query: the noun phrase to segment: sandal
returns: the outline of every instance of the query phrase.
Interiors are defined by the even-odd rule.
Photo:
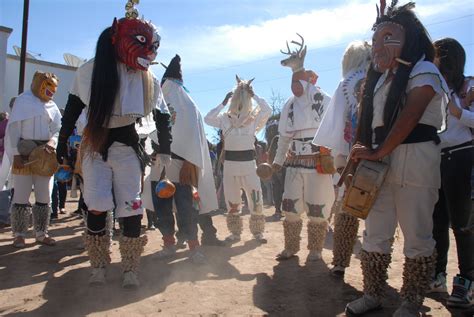
[[[56,241],[52,238],[48,236],[44,236],[39,238],[37,236],[36,241],[36,242],[44,245],[50,246],[54,246],[56,243]]]

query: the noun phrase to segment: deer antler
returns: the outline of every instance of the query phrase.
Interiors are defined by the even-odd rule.
[[[300,37],[301,41],[301,43],[293,40],[290,42],[293,44],[295,44],[299,46],[299,48],[293,51],[292,52],[289,46],[288,41],[286,41],[287,51],[287,52],[282,51],[284,50],[280,50],[280,52],[286,55],[291,55],[289,56],[295,55],[299,55],[304,48],[304,38],[299,33],[295,33]]]
[[[286,41],[287,51],[287,52],[282,51],[284,50],[280,50],[280,52],[286,55],[292,55],[288,42],[289,41]]]
[[[298,45],[300,48],[296,51],[294,52],[298,54],[301,52],[304,47],[304,40],[303,35],[302,37],[299,33],[295,33],[300,37],[301,41],[301,43],[300,43],[296,41],[291,41],[291,43]]]
[[[280,50],[283,54],[290,56],[280,62],[282,66],[289,67],[295,72],[299,71],[304,70],[304,61],[306,53],[306,48],[304,38],[298,33],[296,33],[302,41],[300,42],[294,40],[290,43],[298,46],[297,50],[291,51],[287,40],[286,42],[287,48],[287,52]]]

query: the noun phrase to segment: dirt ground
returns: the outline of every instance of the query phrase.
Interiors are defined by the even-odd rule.
[[[87,280],[90,272],[86,254],[81,248],[81,237],[83,230],[78,217],[69,214],[78,205],[70,200],[67,205],[68,215],[63,215],[50,226],[50,234],[59,241],[56,247],[34,245],[32,237],[28,237],[26,249],[19,250],[11,247],[12,237],[9,229],[0,229],[0,316],[127,316],[180,315],[229,315],[324,316],[343,316],[346,303],[360,296],[362,288],[360,262],[355,254],[360,250],[360,241],[356,246],[350,267],[346,272],[344,281],[330,276],[329,271],[332,255],[332,231],[328,233],[322,261],[306,265],[306,232],[304,228],[300,256],[284,262],[277,262],[274,257],[283,247],[282,222],[268,222],[265,230],[269,243],[261,246],[252,240],[248,228],[248,215],[244,216],[245,228],[242,241],[229,248],[206,247],[202,250],[207,256],[207,264],[198,266],[188,260],[189,251],[180,250],[175,259],[163,262],[153,258],[153,254],[161,248],[161,234],[157,231],[147,231],[149,242],[143,253],[140,277],[142,285],[139,290],[129,291],[121,289],[120,259],[117,241],[114,237],[112,248],[112,263],[108,269],[106,286],[99,288],[88,287]],[[384,302],[384,309],[366,316],[390,316],[401,302],[398,295],[402,282],[403,257],[402,253],[403,237],[397,230],[393,260],[390,268],[388,296]],[[425,299],[423,310],[426,316],[473,316],[473,312],[449,311],[445,306],[445,295]],[[457,272],[456,250],[453,238],[449,257],[448,288],[451,289],[452,278]],[[218,214],[213,217],[220,238],[224,238],[227,233],[224,215]],[[265,215],[270,216],[273,209],[265,208]]]

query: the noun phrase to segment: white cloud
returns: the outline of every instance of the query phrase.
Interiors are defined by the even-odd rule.
[[[179,34],[167,34],[166,30],[162,30],[167,44],[163,49],[164,56],[171,56],[177,51],[186,61],[186,68],[191,69],[197,69],[218,67],[261,59],[278,54],[279,50],[285,48],[285,40],[297,39],[296,32],[302,34],[309,49],[315,49],[357,39],[370,37],[370,30],[376,14],[374,1],[366,2],[353,2],[329,9],[320,9],[297,15],[291,15],[251,25],[224,25],[216,27],[202,27],[178,31]],[[428,4],[417,4],[417,11],[423,19],[437,15],[453,6],[453,2],[467,2],[464,0],[448,2],[420,1]]]

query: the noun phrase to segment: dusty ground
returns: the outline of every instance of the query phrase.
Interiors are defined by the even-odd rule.
[[[247,227],[249,215],[244,216],[246,227],[242,241],[231,248],[206,247],[203,252],[208,256],[208,265],[196,266],[187,259],[188,251],[180,251],[176,259],[169,261],[157,261],[152,255],[161,248],[161,234],[157,231],[148,231],[149,242],[142,258],[141,275],[142,287],[136,291],[122,290],[118,246],[116,239],[112,245],[113,257],[107,276],[108,284],[102,288],[90,288],[87,284],[89,269],[86,255],[80,247],[82,228],[77,217],[60,214],[60,220],[51,225],[50,232],[58,241],[57,247],[37,246],[29,237],[27,248],[20,250],[12,248],[10,230],[0,228],[0,316],[150,316],[159,314],[166,315],[270,315],[293,316],[343,316],[345,304],[361,295],[362,283],[359,259],[353,256],[351,268],[347,272],[344,281],[331,277],[328,272],[332,257],[332,234],[328,234],[322,262],[306,265],[306,230],[303,230],[302,247],[298,258],[279,263],[273,258],[281,250],[283,239],[281,222],[268,222],[265,233],[270,243],[260,246],[252,240]],[[400,302],[397,292],[400,288],[403,259],[401,251],[403,240],[401,235],[396,239],[394,257],[389,273],[389,289],[384,309],[367,316],[390,316]],[[426,316],[472,316],[473,312],[448,311],[444,305],[445,296],[426,299],[424,309]],[[452,240],[450,254],[448,288],[457,269],[455,244]],[[227,234],[224,215],[215,215],[214,222],[222,239]],[[76,208],[76,203],[68,203],[68,213]],[[266,216],[271,216],[271,209],[265,209]],[[358,242],[355,252],[361,247]]]

